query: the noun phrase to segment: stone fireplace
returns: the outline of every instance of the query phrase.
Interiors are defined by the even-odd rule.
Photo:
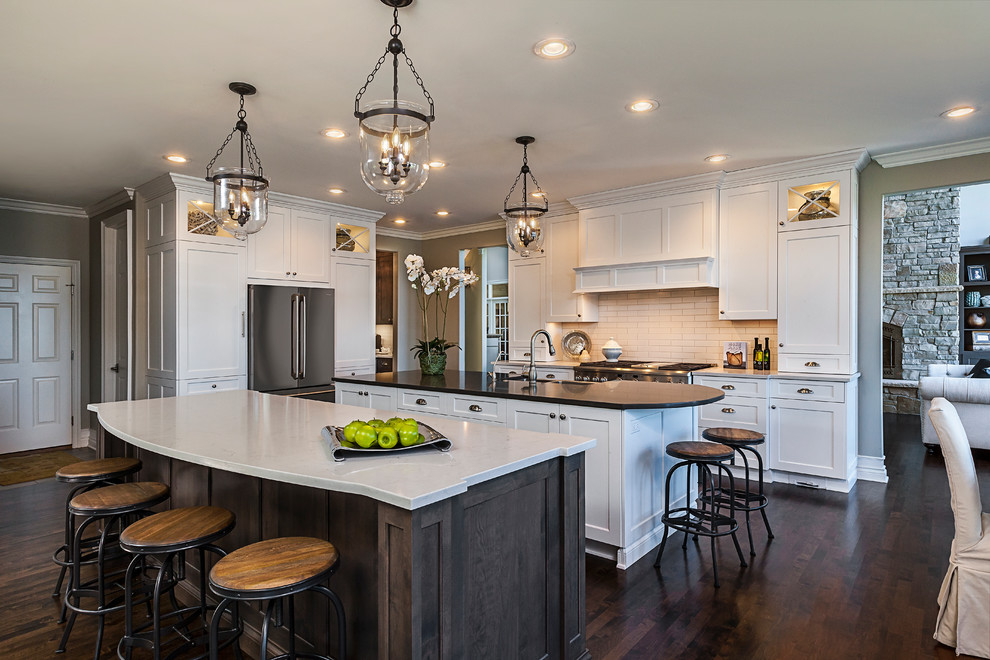
[[[959,265],[959,187],[947,187],[886,196],[884,201],[883,314],[883,368],[884,412],[920,414],[917,386],[918,378],[927,372],[927,364],[957,361],[959,349],[958,269]]]

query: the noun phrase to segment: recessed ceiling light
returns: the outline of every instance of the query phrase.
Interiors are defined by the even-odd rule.
[[[958,118],[967,116],[975,112],[975,108],[971,106],[959,106],[946,111],[940,115],[949,118]]]
[[[431,169],[434,168],[443,168],[447,165],[444,161],[440,161],[438,160],[436,161],[432,161],[428,164]]]
[[[654,99],[642,99],[630,103],[625,107],[628,111],[636,113],[643,113],[656,110],[659,106],[659,102]]]
[[[725,161],[729,159],[731,155],[725,154],[714,154],[703,159],[708,162],[717,163]]]
[[[346,192],[345,189],[334,187],[336,188],[331,188],[327,191],[331,194],[336,195],[342,194]]]
[[[341,139],[347,136],[347,132],[339,128],[327,128],[322,131],[322,135],[329,138],[336,139]]]
[[[548,59],[559,59],[568,56],[574,52],[575,46],[573,42],[569,40],[561,38],[551,38],[538,41],[533,48],[533,52],[539,56]]]
[[[174,163],[186,163],[188,159],[180,155],[174,154],[170,154],[162,157],[167,160]]]
[[[406,220],[401,218],[398,218],[393,221],[396,224],[405,224],[406,222]]]
[[[436,215],[441,216],[445,216],[449,215],[449,211],[443,210],[438,210],[437,212],[436,210]]]

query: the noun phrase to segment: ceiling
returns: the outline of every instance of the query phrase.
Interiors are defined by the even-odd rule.
[[[403,42],[437,105],[430,155],[449,163],[401,206],[391,206],[363,185],[358,170],[353,98],[386,46],[392,11],[377,0],[154,2],[47,0],[43,2],[5,2],[0,12],[0,197],[85,207],[169,170],[200,176],[234,122],[238,98],[226,89],[229,81],[245,80],[260,89],[246,104],[251,132],[274,190],[386,212],[380,227],[405,217],[404,229],[421,232],[494,220],[522,161],[516,135],[535,135],[529,162],[552,203],[583,194],[722,169],[733,170],[865,146],[872,154],[990,136],[989,2],[834,1],[574,0],[419,0],[400,12]],[[534,56],[532,45],[549,36],[565,37],[577,44],[572,56],[555,62]],[[659,110],[638,116],[623,109],[631,100],[659,98]],[[963,121],[940,118],[942,111],[966,103],[980,110]],[[389,96],[388,71],[368,89],[367,101]],[[404,65],[400,66],[400,96],[415,98],[418,92]],[[322,128],[343,127],[350,136],[337,142],[320,136]],[[731,160],[716,166],[702,160],[713,153],[731,153]],[[169,152],[190,157],[186,165],[171,165],[162,158]],[[329,195],[332,185],[347,189],[344,195]]]

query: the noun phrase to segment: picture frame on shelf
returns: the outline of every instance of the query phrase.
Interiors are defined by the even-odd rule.
[[[966,265],[967,273],[967,282],[987,282],[986,268],[982,265]]]
[[[972,342],[973,350],[986,351],[990,351],[990,331],[974,331],[972,334]]]
[[[747,369],[748,342],[730,341],[728,342],[723,342],[723,367],[733,369]]]

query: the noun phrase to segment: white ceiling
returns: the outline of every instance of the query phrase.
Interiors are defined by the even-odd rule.
[[[392,12],[378,0],[207,1],[4,0],[0,14],[0,196],[83,207],[170,170],[199,176],[232,126],[238,103],[226,83],[242,79],[260,88],[246,103],[251,131],[274,190],[388,212],[380,226],[399,216],[409,219],[404,228],[421,232],[494,219],[521,163],[517,135],[535,135],[529,162],[550,200],[721,169],[731,170],[861,147],[876,153],[990,136],[989,2],[836,1],[494,0],[419,0],[400,12],[403,41],[437,104],[431,155],[450,163],[401,206],[391,206],[363,185],[358,170],[353,97],[385,48]],[[558,62],[533,56],[532,44],[549,36],[564,36],[577,44],[573,55]],[[642,116],[626,112],[624,104],[641,97],[659,98],[660,110]],[[961,103],[982,109],[966,120],[948,121],[938,114]],[[401,64],[400,96],[413,98],[419,92]],[[367,100],[388,96],[388,72],[369,89]],[[351,137],[332,142],[319,134],[327,126],[345,127]],[[704,156],[724,151],[734,158],[719,166],[704,163]],[[165,153],[184,153],[191,162],[177,167],[161,159]],[[328,195],[331,185],[347,189],[345,196]],[[439,207],[452,211],[446,219],[433,215]]]

